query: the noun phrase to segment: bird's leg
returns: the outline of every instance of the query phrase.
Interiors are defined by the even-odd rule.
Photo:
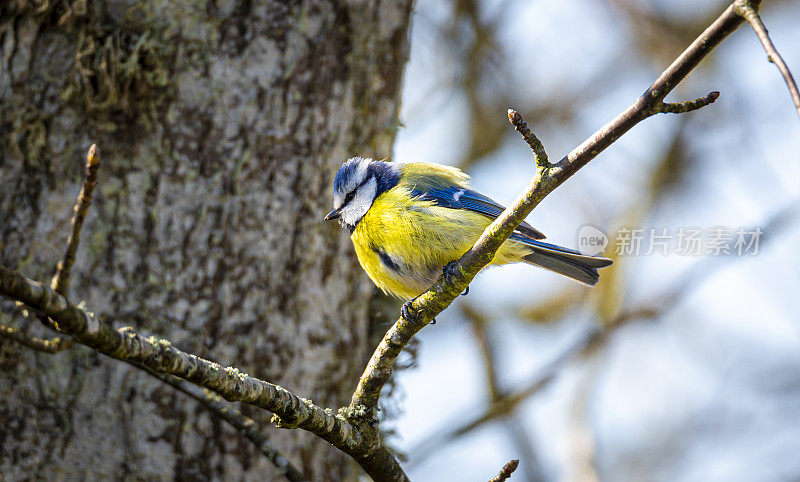
[[[452,283],[452,279],[456,272],[456,268],[458,261],[457,259],[446,264],[443,268],[443,273],[449,283]],[[469,291],[469,286],[468,286],[461,295],[464,296],[468,295]]]
[[[416,316],[411,313],[412,304],[416,298],[404,302],[401,308],[401,316],[407,321],[415,324],[418,320]],[[436,319],[434,318],[430,324],[436,324]]]

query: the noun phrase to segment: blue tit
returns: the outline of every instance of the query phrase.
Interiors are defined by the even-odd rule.
[[[338,219],[349,231],[360,264],[374,283],[385,292],[402,299],[410,300],[427,291],[450,262],[457,260],[469,250],[485,229],[505,208],[491,199],[470,188],[470,177],[456,168],[429,163],[395,164],[355,156],[343,164],[335,175],[333,210],[325,216],[326,220]],[[612,259],[584,255],[576,251],[540,241],[546,236],[524,221],[494,255],[491,265],[522,262],[548,269],[589,286],[595,285],[599,279],[597,269],[611,265]]]

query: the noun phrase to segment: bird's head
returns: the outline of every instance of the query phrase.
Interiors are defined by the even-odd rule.
[[[399,182],[400,174],[400,166],[393,164],[360,157],[353,157],[344,163],[337,171],[334,182],[334,189],[333,210],[326,215],[324,219],[329,220],[337,219],[352,232],[358,223],[372,206],[374,200],[381,194],[395,185]]]

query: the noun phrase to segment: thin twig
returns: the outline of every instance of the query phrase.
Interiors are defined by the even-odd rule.
[[[670,113],[681,114],[696,110],[715,102],[719,97],[720,93],[717,91],[713,91],[706,95],[691,101],[686,101],[678,103],[670,103],[662,102],[657,108],[660,113]]]
[[[60,294],[65,295],[69,282],[72,267],[75,261],[82,227],[92,201],[93,193],[97,180],[97,175],[100,165],[100,149],[93,143],[87,152],[85,175],[81,190],[73,207],[73,216],[71,220],[72,229],[67,242],[67,248],[63,258],[58,264],[56,272],[51,281],[51,288]]]
[[[775,47],[770,37],[766,28],[757,12],[758,7],[757,2],[745,0],[737,0],[735,3],[737,13],[748,21],[758,37],[768,56],[768,60],[778,68],[788,88],[799,117],[800,117],[800,92],[790,70],[781,56]],[[756,3],[755,7],[751,4]]]
[[[242,413],[215,393],[197,386],[182,379],[169,375],[159,374],[139,364],[131,364],[194,399],[211,412],[226,422],[250,440],[275,466],[282,475],[291,482],[304,482],[308,480],[291,462],[271,445],[266,437],[261,433],[261,429],[255,421]]]
[[[370,414],[377,404],[382,388],[390,377],[394,362],[410,339],[463,292],[478,272],[491,262],[496,252],[516,228],[544,198],[634,126],[657,112],[656,108],[671,91],[698,65],[700,61],[731,33],[742,24],[743,20],[734,10],[732,3],[656,80],[640,98],[556,164],[544,169],[539,169],[523,193],[498,217],[489,225],[475,244],[449,271],[449,276],[441,276],[428,291],[416,298],[407,311],[413,319],[409,320],[401,316],[388,331],[373,354],[359,381],[351,400],[351,410]],[[756,8],[760,2],[753,0]]]
[[[517,468],[519,464],[519,459],[515,459],[508,462],[501,470],[498,475],[492,478],[489,482],[503,482],[511,477],[513,473]]]
[[[525,141],[530,147],[534,154],[535,161],[538,167],[543,168],[549,167],[549,158],[543,145],[536,135],[532,132],[523,118],[517,111],[508,108],[508,119],[518,133],[520,133]]]
[[[87,153],[85,168],[85,176],[81,189],[73,207],[73,216],[71,220],[71,231],[67,241],[67,247],[62,260],[58,262],[55,273],[51,281],[51,288],[60,294],[66,295],[69,283],[71,271],[76,259],[76,254],[79,246],[82,227],[92,201],[93,194],[97,181],[97,176],[101,161],[100,149],[93,143]],[[39,320],[53,331],[60,331],[56,321],[40,315]],[[72,345],[72,341],[64,341],[62,349],[67,349]]]
[[[0,336],[10,339],[27,347],[35,350],[52,354],[58,353],[71,347],[73,343],[71,339],[58,337],[51,339],[41,339],[27,334],[14,327],[0,324]]]

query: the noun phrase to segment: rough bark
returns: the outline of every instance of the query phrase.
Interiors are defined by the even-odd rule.
[[[70,209],[79,188],[85,149],[94,141],[104,150],[103,165],[68,294],[101,312],[125,316],[139,330],[165,336],[182,348],[279,384],[326,406],[345,406],[368,354],[366,306],[371,287],[357,266],[347,235],[320,220],[328,205],[332,173],[349,154],[389,157],[396,130],[401,72],[406,59],[410,2],[198,0],[193,2],[113,0],[14,0],[0,4],[0,260],[31,277],[48,280],[62,251],[69,228]],[[278,474],[248,442],[181,394],[126,366],[80,347],[49,356],[0,339],[0,472],[7,481],[32,476],[50,479],[273,479]],[[344,455],[304,432],[273,430],[268,438],[313,480],[341,480],[356,472]],[[265,417],[243,406],[249,416]]]

